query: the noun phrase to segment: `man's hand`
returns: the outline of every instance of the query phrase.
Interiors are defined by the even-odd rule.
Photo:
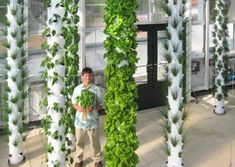
[[[86,109],[85,109],[82,107],[76,104],[73,104],[73,108],[77,110],[79,112],[92,112],[94,109],[94,107],[92,106]]]
[[[94,107],[92,106],[90,107],[84,110],[86,110],[86,112],[92,112],[94,109]]]
[[[73,104],[73,108],[77,110],[79,112],[84,112],[84,109],[80,106],[76,104]]]

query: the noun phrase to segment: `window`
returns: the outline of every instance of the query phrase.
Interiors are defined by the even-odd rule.
[[[191,6],[192,22],[193,24],[201,22],[200,23],[204,22],[203,21],[204,15],[204,0],[192,0],[191,2]]]
[[[87,12],[85,13],[86,19],[86,28],[100,28],[105,26],[103,19],[105,11],[105,7],[104,0],[86,0],[85,11]]]
[[[201,53],[203,52],[203,46],[205,41],[204,38],[204,26],[201,24],[197,25],[193,25],[191,26],[192,30],[191,29],[192,41],[192,51],[195,51]]]
[[[0,30],[5,26],[4,23],[4,19],[6,19],[7,8],[6,7],[6,0],[4,0],[3,3],[0,4]],[[0,36],[0,56],[4,51],[3,42],[3,38],[1,34]]]
[[[28,24],[29,34],[39,34],[46,26],[46,20],[47,14],[46,10],[43,6],[43,0],[30,0],[28,4]]]
[[[166,31],[159,31],[158,34],[158,51],[157,55],[158,55],[157,61],[158,59],[157,66],[157,79],[158,81],[162,81],[166,79],[167,74],[166,70],[167,62],[165,59],[165,58],[163,54],[164,50],[163,46],[163,42],[165,39],[165,35]]]
[[[137,53],[138,63],[136,64],[137,68],[137,69],[134,75],[135,81],[139,84],[146,83],[147,81],[147,56],[148,58],[147,51],[147,33],[145,32],[141,32],[146,35],[145,39],[143,35],[143,37],[142,40],[138,40],[138,44],[136,49]]]
[[[203,52],[204,42],[205,42],[204,37],[204,33],[205,29],[203,22],[204,24],[204,9],[205,5],[204,4],[204,0],[191,0],[191,10],[192,24],[191,28],[192,42],[192,51],[196,51],[197,53],[201,53]]]
[[[46,40],[41,35],[42,32],[46,27],[47,12],[43,5],[43,0],[30,0],[28,4],[28,30],[29,35],[28,44],[29,50],[41,50],[41,46]]]

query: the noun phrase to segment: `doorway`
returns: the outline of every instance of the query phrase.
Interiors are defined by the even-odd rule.
[[[145,82],[138,82],[137,80],[138,88],[138,94],[139,96],[136,101],[138,103],[139,109],[140,110],[156,107],[161,106],[166,104],[166,96],[167,94],[165,85],[164,72],[163,64],[160,63],[160,59],[162,59],[162,57],[159,53],[159,46],[161,39],[159,38],[160,34],[164,31],[166,31],[167,25],[166,23],[159,23],[157,24],[138,24],[137,27],[139,32],[143,32],[147,33],[147,58],[146,56],[147,61],[146,65],[142,66],[137,66],[137,71],[139,67],[140,68],[145,68],[146,72]]]

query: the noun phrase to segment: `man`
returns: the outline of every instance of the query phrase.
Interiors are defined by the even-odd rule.
[[[76,147],[76,151],[77,161],[75,165],[75,167],[82,167],[83,162],[84,142],[84,134],[87,133],[89,138],[91,149],[92,154],[92,158],[95,164],[95,167],[102,167],[102,162],[100,142],[99,140],[98,125],[99,119],[97,110],[102,109],[103,101],[102,94],[100,88],[94,84],[93,83],[93,72],[91,68],[87,67],[86,67],[82,70],[82,74],[81,78],[83,83],[75,87],[72,97],[72,99],[73,107],[77,110],[75,119],[76,135],[76,141],[77,139]],[[83,107],[76,103],[76,98],[80,96],[83,89],[87,89],[95,95],[94,105],[87,109],[84,109]],[[88,116],[84,120],[82,116],[83,112],[88,112]]]

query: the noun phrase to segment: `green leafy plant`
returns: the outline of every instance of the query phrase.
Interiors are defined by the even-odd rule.
[[[65,87],[62,91],[61,93],[65,96],[65,109],[67,112],[65,113],[63,122],[66,128],[65,130],[66,136],[66,160],[72,165],[73,161],[74,161],[72,156],[69,154],[71,154],[71,150],[75,150],[75,131],[74,122],[76,111],[72,106],[72,101],[71,99],[74,88],[79,84],[78,78],[79,64],[78,45],[80,37],[78,33],[78,22],[79,18],[77,12],[78,14],[78,3],[74,0],[68,0],[63,2],[63,6],[65,7],[65,15],[63,19],[63,22],[62,35],[65,41],[64,50],[65,48],[65,56],[62,62],[60,63],[63,63],[65,67]],[[51,34],[53,35],[55,34],[54,30],[52,30]]]
[[[76,100],[77,104],[81,106],[84,110],[84,112],[82,112],[82,117],[83,119],[87,119],[88,110],[87,112],[86,110],[88,109],[93,106],[94,106],[95,96],[95,94],[91,92],[87,89],[83,89],[81,92],[81,95],[79,97],[78,96]]]
[[[78,104],[84,108],[85,109],[87,109],[94,105],[95,96],[94,93],[90,92],[88,89],[84,89],[81,91],[81,95],[78,97],[77,98],[77,104]]]
[[[106,27],[104,31],[107,36],[104,45],[107,52],[103,55],[107,60],[107,64],[105,69],[106,83],[106,87],[105,104],[107,113],[104,126],[107,139],[104,152],[107,167],[135,167],[138,162],[138,157],[135,151],[138,147],[139,144],[137,139],[135,125],[136,124],[137,106],[135,99],[137,96],[137,87],[133,75],[136,70],[137,57],[135,49],[137,45],[136,38],[136,29],[135,24],[137,20],[135,12],[138,6],[136,0],[121,1],[113,0],[107,0],[106,3],[104,20],[106,24]]]

